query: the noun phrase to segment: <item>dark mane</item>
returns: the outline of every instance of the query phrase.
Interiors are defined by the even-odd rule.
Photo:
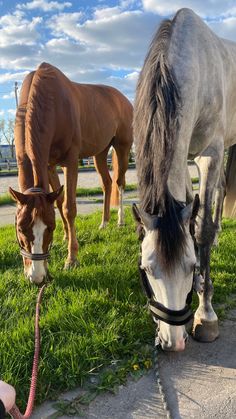
[[[174,199],[168,189],[167,181],[172,161],[179,128],[179,116],[181,104],[180,95],[173,71],[170,67],[168,61],[168,49],[172,31],[172,21],[166,20],[161,25],[152,42],[139,78],[136,95],[134,117],[134,136],[136,144],[137,169],[138,173],[141,210],[151,214],[155,214],[161,217],[160,227],[158,227],[158,249],[163,267],[171,268],[181,255],[185,244],[184,233],[180,214],[182,205]]]

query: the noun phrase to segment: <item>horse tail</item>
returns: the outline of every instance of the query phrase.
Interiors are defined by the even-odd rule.
[[[229,148],[228,157],[226,167],[226,196],[224,201],[223,214],[224,217],[232,218],[236,218],[236,144],[235,144]]]
[[[179,127],[180,93],[175,78],[173,70],[169,65],[167,56],[169,43],[172,31],[172,21],[166,20],[161,25],[152,42],[139,78],[136,95],[134,113],[134,137],[136,142],[137,167],[140,186],[141,204],[144,210],[150,213],[154,213],[158,210],[165,210],[165,198],[168,193],[167,181]]]
[[[119,191],[117,183],[118,175],[118,159],[116,150],[113,147],[112,156],[112,163],[113,173],[112,184],[111,201],[111,205],[116,206],[120,205],[119,204]]]
[[[175,148],[178,138],[181,101],[180,93],[173,69],[168,62],[168,51],[174,23],[170,20],[165,20],[160,26],[152,42],[138,80],[134,110],[134,137],[136,145],[136,157],[141,209],[147,213],[161,215],[161,224],[159,228],[159,249],[162,254],[163,264],[168,265],[169,261],[175,262],[181,255],[185,241],[184,231],[180,211],[181,205],[174,198],[169,191],[167,182]]]

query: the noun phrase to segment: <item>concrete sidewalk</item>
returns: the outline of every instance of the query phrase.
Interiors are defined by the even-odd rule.
[[[98,210],[102,211],[103,205],[102,201],[104,196],[98,195],[90,198],[77,198],[76,203],[77,201],[77,216],[89,214]],[[10,224],[14,224],[15,222],[16,206],[13,204],[9,205],[4,205],[0,206],[0,227]],[[137,192],[136,191],[132,192],[125,192],[124,197],[124,205],[132,205],[133,202],[137,202]],[[59,212],[56,208],[56,218],[60,218]]]
[[[159,358],[161,378],[173,419],[187,418],[204,419],[231,419],[236,418],[236,310],[232,310],[225,321],[220,326],[220,336],[214,343],[200,343],[190,339],[185,351],[181,353],[160,353]],[[98,396],[88,407],[81,406],[83,416],[75,415],[74,418],[95,419],[161,419],[166,418],[161,399],[155,381],[154,370],[136,382],[129,380],[126,386],[120,386],[117,395],[106,394]],[[34,412],[32,419],[46,419],[58,417],[67,418],[70,416],[55,416],[57,411],[53,408],[53,403],[46,402]],[[80,388],[61,397],[62,400],[72,400],[82,392]]]

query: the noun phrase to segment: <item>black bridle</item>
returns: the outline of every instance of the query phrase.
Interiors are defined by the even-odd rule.
[[[192,297],[193,291],[193,285],[187,296],[186,303],[185,307],[180,310],[172,310],[167,308],[163,305],[154,299],[154,293],[146,274],[145,270],[141,266],[141,258],[139,261],[139,269],[141,281],[142,286],[147,296],[148,300],[148,306],[151,313],[155,320],[160,320],[170,325],[178,326],[183,325],[187,323],[192,319],[193,315],[191,308]]]
[[[32,261],[39,261],[46,260],[48,259],[50,255],[49,252],[41,253],[33,253],[29,252],[22,247],[19,240],[17,232],[17,221],[15,217],[15,223],[16,235],[17,239],[20,249],[20,254],[24,257]],[[46,195],[46,193],[42,188],[38,187],[33,187],[28,189],[24,192],[25,194],[32,193],[41,193]]]

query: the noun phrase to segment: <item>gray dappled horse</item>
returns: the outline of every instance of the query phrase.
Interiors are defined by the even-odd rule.
[[[159,326],[159,337],[163,349],[172,350],[184,350],[186,335],[185,326],[191,316],[189,307],[194,274],[197,261],[194,242],[197,246],[200,264],[197,287],[199,299],[199,306],[195,314],[193,335],[198,339],[204,341],[213,341],[218,335],[218,320],[211,303],[213,292],[213,288],[210,276],[210,251],[220,219],[225,190],[225,183],[223,167],[224,149],[233,145],[230,152],[235,156],[236,130],[236,43],[218,38],[194,12],[188,9],[180,9],[172,20],[167,20],[162,23],[152,42],[139,78],[135,103],[134,126],[134,137],[136,141],[137,166],[140,189],[140,209],[134,206],[134,213],[139,225],[142,237],[142,250],[140,266],[150,300],[150,309]],[[236,164],[231,162],[226,178],[226,203],[225,210],[228,216],[234,215],[233,207],[236,196],[236,188],[235,181],[227,182],[233,174],[235,180]],[[198,197],[193,202],[191,183],[187,167],[187,159],[196,159],[200,172],[200,207]],[[212,215],[213,195],[216,188],[217,212],[213,222]],[[227,195],[231,197],[227,209]]]

